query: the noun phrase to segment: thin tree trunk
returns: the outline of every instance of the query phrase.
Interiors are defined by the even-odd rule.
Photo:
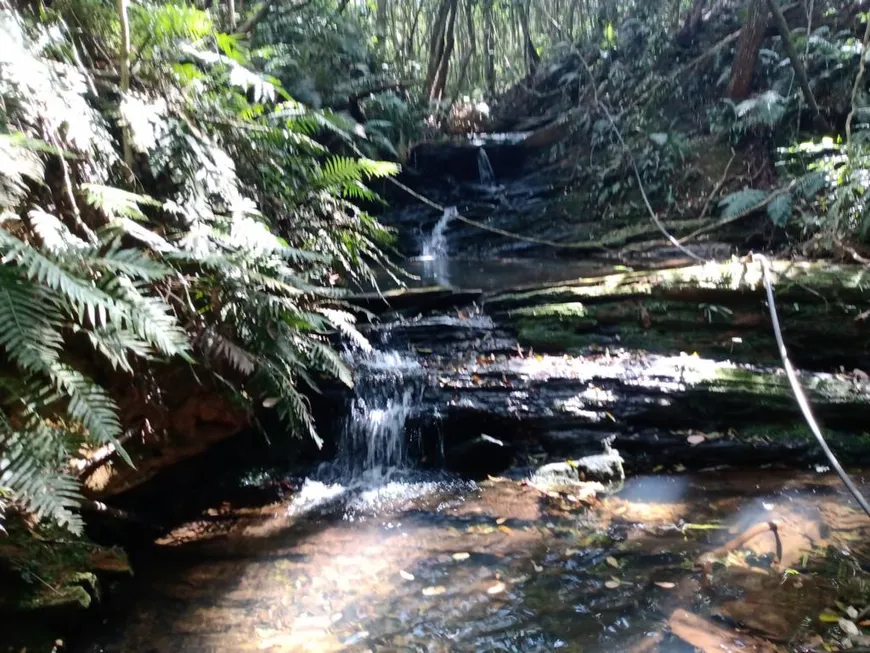
[[[727,93],[729,98],[737,100],[743,100],[750,94],[754,72],[768,22],[768,9],[767,0],[749,0],[746,20],[742,28],[738,41],[737,50],[732,67]]]
[[[472,69],[477,69],[474,64],[477,60],[477,35],[474,23],[474,7],[473,0],[466,0],[465,8],[466,10],[466,26],[469,41],[468,62]],[[473,73],[472,78],[472,83],[479,81],[479,76]]]
[[[534,75],[540,62],[540,58],[531,38],[530,29],[530,0],[526,0],[519,9],[520,13],[520,23],[522,31],[523,45],[525,52],[525,58],[529,74]]]
[[[495,0],[485,0],[484,11],[484,38],[485,60],[485,73],[487,90],[490,97],[494,97],[496,90],[495,46],[494,34],[495,30],[493,19],[492,5]]]
[[[235,0],[227,0],[228,4],[228,18],[230,29],[234,30],[236,25],[237,19],[236,11]]]
[[[119,63],[121,99],[122,103],[129,91],[130,83],[130,64],[129,60],[130,50],[130,29],[128,17],[128,0],[117,0],[117,6],[121,27],[121,47]],[[121,125],[123,159],[126,166],[131,172],[133,163],[133,156],[128,126],[122,117],[122,127]]]
[[[436,100],[440,101],[444,95],[449,68],[450,59],[451,59],[455,44],[454,34],[455,30],[455,26],[458,10],[458,0],[452,0],[450,3],[450,10],[448,16],[447,28],[444,39],[442,53],[432,89],[430,91],[429,96],[430,100]]]
[[[418,28],[420,16],[422,15],[423,3],[420,3],[417,7],[406,45],[406,55],[409,60],[413,60],[415,56],[415,47],[416,35]]]
[[[441,0],[438,12],[432,25],[430,39],[426,80],[425,89],[427,97],[431,98],[433,89],[444,52],[446,28],[450,11],[454,0]]]
[[[704,7],[707,0],[693,0],[692,8],[687,16],[683,26],[677,37],[677,42],[684,45],[691,44],[695,39],[701,23]]]
[[[385,49],[387,29],[387,0],[377,0],[376,19],[376,37],[377,39],[376,48],[378,52],[383,53]]]
[[[779,6],[775,0],[766,0],[783,42],[784,46],[802,90],[805,100],[810,108],[817,124],[824,129],[828,128],[825,120],[822,116],[820,110],[810,86],[806,70],[792,40],[787,22]]]

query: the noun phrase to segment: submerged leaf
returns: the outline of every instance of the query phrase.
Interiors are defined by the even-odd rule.
[[[435,596],[440,595],[446,593],[446,587],[442,586],[431,586],[423,589],[422,592],[424,596]]]

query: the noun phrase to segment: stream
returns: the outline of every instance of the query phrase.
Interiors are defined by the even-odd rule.
[[[205,535],[209,522],[188,524],[165,539],[160,554],[137,571],[132,609],[87,651],[617,651],[626,651],[661,632],[667,615],[680,608],[735,620],[783,642],[806,635],[806,623],[841,595],[837,574],[846,579],[856,559],[844,515],[858,518],[833,477],[825,474],[788,472],[732,473],[643,476],[629,479],[622,491],[579,515],[542,501],[536,490],[505,480],[470,482],[436,476],[409,477],[351,487],[308,480],[293,498],[237,516],[228,532]],[[776,543],[770,533],[757,539],[752,550],[718,573],[715,587],[703,589],[691,562],[726,538],[761,520],[777,519],[785,546],[783,562],[770,568]],[[826,538],[842,553],[839,560],[814,557]],[[693,651],[668,634],[657,651]],[[808,570],[835,565],[832,580]]]
[[[795,422],[790,396],[748,410],[740,387],[710,390],[703,384],[736,367],[729,362],[621,351],[611,343],[582,356],[526,352],[501,317],[464,290],[493,294],[613,272],[597,263],[472,256],[465,250],[450,258],[454,208],[447,209],[417,240],[407,267],[417,277],[410,287],[444,286],[459,294],[442,307],[406,310],[377,321],[366,330],[374,348],[345,352],[358,377],[351,395],[324,402],[335,434],[332,453],[301,467],[277,462],[239,474],[245,484],[266,490],[253,501],[241,501],[232,493],[173,529],[136,560],[136,577],[124,588],[125,599],[78,649],[83,653],[143,651],[593,651],[792,650],[819,639],[819,615],[839,603],[860,608],[868,601],[862,570],[870,569],[869,524],[827,468],[803,456],[811,445],[725,444],[725,422],[753,426],[765,419]],[[541,487],[528,481],[537,466],[597,452],[612,438],[626,459],[629,477],[581,497],[584,488]],[[479,155],[476,194],[511,197],[513,186],[497,190],[493,164]],[[759,534],[735,547],[726,543],[760,525]],[[850,424],[853,418],[832,402],[828,412]],[[854,478],[866,492],[870,479],[859,468]],[[709,427],[700,437],[678,429]],[[776,461],[791,456],[794,465],[783,467]]]

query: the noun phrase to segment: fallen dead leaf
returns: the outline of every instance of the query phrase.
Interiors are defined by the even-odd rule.
[[[663,589],[672,589],[675,587],[675,583],[671,582],[655,582],[654,584],[659,587]]]
[[[466,560],[470,558],[470,553],[466,552],[457,552],[452,555],[452,559],[456,561],[462,561]]]
[[[413,581],[416,577],[412,574],[403,570],[399,570],[399,575],[405,580],[409,581]]]
[[[424,596],[434,596],[446,593],[446,587],[442,586],[429,586],[431,587],[423,588],[422,592]]]
[[[494,585],[488,588],[487,591],[488,594],[493,595],[503,592],[506,588],[505,583],[499,582]]]
[[[619,568],[620,566],[619,562],[613,557],[612,556],[606,558],[606,563],[610,566],[614,568]]]
[[[614,589],[618,588],[621,584],[619,581],[615,580],[609,580],[604,583],[606,588],[610,589]]]
[[[688,436],[687,441],[690,445],[695,446],[702,443],[706,441],[707,438],[703,435],[699,434]]]
[[[505,517],[501,517],[496,520],[496,524],[499,525],[500,525],[504,524],[507,520],[507,518]]]

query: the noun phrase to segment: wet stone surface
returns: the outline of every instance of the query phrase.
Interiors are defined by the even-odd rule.
[[[845,570],[867,567],[869,523],[845,498],[835,478],[819,473],[761,471],[629,478],[621,492],[581,510],[519,481],[496,479],[475,483],[455,481],[445,476],[370,479],[353,487],[308,480],[278,503],[236,514],[229,508],[219,529],[210,521],[187,524],[166,537],[148,562],[139,565],[131,610],[112,619],[109,628],[82,650],[90,653],[124,651],[626,651],[654,640],[658,651],[693,650],[672,633],[708,639],[739,631],[773,649],[787,642],[805,641],[826,626],[815,618],[837,600],[854,601]],[[776,521],[778,534],[763,531],[738,548],[723,552],[722,544],[756,525]]]

